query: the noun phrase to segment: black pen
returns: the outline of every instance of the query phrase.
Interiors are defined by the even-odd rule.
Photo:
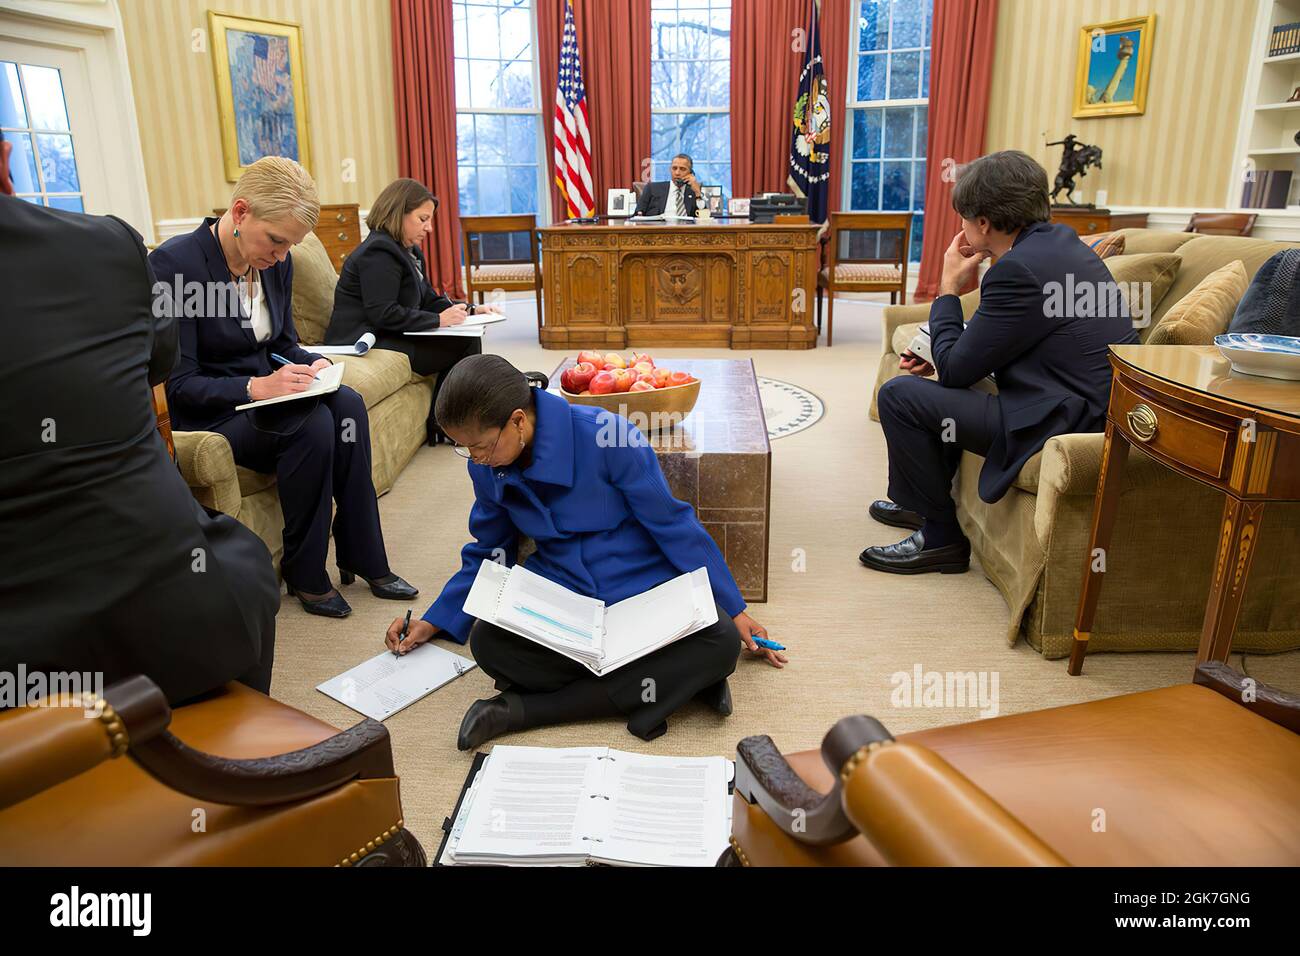
[[[398,645],[405,639],[408,633],[412,611],[408,608],[399,638]],[[394,655],[400,657],[400,652],[396,647],[394,650]]]

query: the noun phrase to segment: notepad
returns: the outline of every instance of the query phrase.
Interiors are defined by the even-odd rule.
[[[337,391],[341,384],[345,369],[344,363],[337,363],[318,372],[312,385],[304,391],[247,403],[236,406],[237,411],[266,406],[307,398],[317,397]]]
[[[366,354],[377,343],[374,333],[366,332],[353,345],[316,345],[310,346],[309,351],[322,355],[351,355],[358,356]]]
[[[382,721],[412,704],[477,666],[474,661],[430,643],[424,643],[399,657],[389,651],[385,651],[332,679],[317,685],[316,689],[369,718]]]
[[[405,332],[407,336],[470,335],[482,336],[487,326],[505,321],[508,317],[502,314],[492,313],[481,313],[474,315],[468,316],[463,323],[453,326],[443,327],[422,331]]]
[[[580,595],[521,566],[509,567],[484,559],[462,609],[466,613],[515,633],[581,663],[599,677],[717,622],[717,611],[705,566],[689,572],[642,593],[609,606],[597,599]]]
[[[635,754],[606,747],[546,748],[496,745],[463,799],[441,861],[453,865],[567,866],[597,864],[624,866],[712,866],[727,846],[730,829],[728,782],[731,762],[722,757],[676,757]]]

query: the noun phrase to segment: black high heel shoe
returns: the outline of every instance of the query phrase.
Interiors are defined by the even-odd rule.
[[[398,600],[405,600],[418,596],[419,590],[397,575],[391,573],[386,580],[381,579],[375,580],[365,579],[373,595],[381,599]],[[343,585],[350,585],[354,583],[358,575],[340,567],[339,572],[340,580]]]
[[[332,618],[343,618],[349,615],[352,609],[343,597],[335,590],[332,596],[316,600],[309,600],[299,594],[293,586],[286,581],[286,589],[289,596],[296,596],[305,610],[309,613]]]

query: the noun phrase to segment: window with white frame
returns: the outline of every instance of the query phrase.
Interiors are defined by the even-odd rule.
[[[60,72],[55,68],[0,60],[0,124],[5,140],[11,144],[10,171],[16,195],[32,203],[77,212],[84,212],[84,200]]]
[[[539,223],[549,221],[548,194],[543,148],[549,145],[549,135],[543,136],[537,69],[534,14],[531,0],[453,0],[459,203],[461,215],[538,214]]]
[[[912,211],[913,217],[908,258],[919,262],[923,221],[926,158],[931,28],[933,7],[931,0],[860,0],[856,30],[850,30],[853,44],[849,88],[848,116],[851,133],[846,139],[848,175],[844,176],[844,208],[859,211]]]
[[[731,195],[730,80],[731,0],[651,0],[651,70],[652,154],[655,179],[666,179],[672,157],[682,152],[692,157],[695,175],[702,185],[721,185],[724,197]]]

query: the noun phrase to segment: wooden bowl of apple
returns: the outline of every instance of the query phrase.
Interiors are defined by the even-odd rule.
[[[700,381],[687,373],[656,365],[652,357],[646,354],[633,354],[631,362],[618,353],[602,354],[591,350],[579,353],[578,363],[562,372],[560,382],[561,393],[571,404],[594,405],[631,419],[642,430],[661,430],[679,424],[691,412],[699,397]]]

